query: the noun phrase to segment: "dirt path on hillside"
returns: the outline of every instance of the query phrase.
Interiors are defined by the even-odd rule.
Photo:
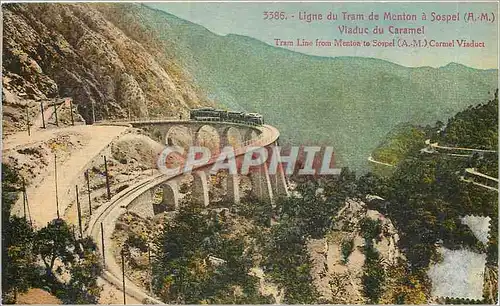
[[[101,152],[113,139],[125,131],[127,127],[117,126],[71,126],[73,127],[40,131],[30,136],[22,133],[18,133],[7,138],[4,142],[3,150],[14,148],[18,146],[45,141],[67,134],[77,134],[80,139],[83,146],[81,149],[75,151],[63,162],[57,164],[59,212],[61,216],[74,197],[74,184],[85,170],[85,165]],[[52,161],[46,173],[37,179],[38,183],[27,186],[27,193],[30,205],[31,215],[35,224],[39,226],[44,226],[53,219],[57,217],[56,207],[54,161]],[[13,209],[13,213],[21,214],[22,208],[22,200],[20,198]]]
[[[46,141],[56,137],[58,135],[66,133],[76,132],[90,135],[92,132],[97,133],[105,132],[107,130],[101,128],[123,128],[125,127],[113,126],[101,126],[81,125],[72,126],[59,128],[39,129],[32,130],[31,135],[28,135],[27,131],[18,132],[13,134],[7,135],[2,135],[2,149],[3,151],[14,148],[20,146],[32,144],[36,143],[40,141]]]
[[[100,304],[123,304],[123,292],[105,280],[99,277],[98,281],[98,285],[102,285],[103,287],[99,301]],[[142,304],[142,302],[135,299],[129,295],[126,295],[126,304]]]
[[[85,126],[74,126],[57,129],[39,129],[30,136],[25,132],[20,132],[6,137],[3,141],[2,150],[7,150],[22,146],[50,140],[62,135],[72,134],[76,134],[80,137],[83,147],[79,150],[72,152],[70,156],[65,161],[58,165],[58,184],[60,212],[61,216],[63,216],[65,209],[74,199],[73,184],[84,171],[85,165],[89,162],[110,143],[128,128],[121,126]],[[47,168],[50,170],[38,177],[35,184],[27,185],[27,191],[33,222],[39,226],[43,226],[56,217],[55,200],[55,180],[53,163]],[[98,284],[103,286],[100,301],[101,304],[123,304],[123,293],[113,285],[99,277]],[[127,303],[138,304],[142,303],[127,294]],[[22,212],[19,206],[22,206],[22,199],[19,199],[12,211]]]

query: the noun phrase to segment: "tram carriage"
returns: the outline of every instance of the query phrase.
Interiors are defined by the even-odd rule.
[[[218,121],[235,122],[254,125],[263,125],[264,123],[262,115],[255,113],[248,113],[237,111],[228,111],[217,109],[210,107],[204,107],[190,110],[190,120],[209,121]]]

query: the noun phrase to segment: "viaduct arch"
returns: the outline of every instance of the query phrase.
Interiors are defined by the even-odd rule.
[[[132,126],[143,129],[167,145],[173,145],[175,133],[180,133],[182,137],[187,138],[182,142],[189,145],[201,144],[197,137],[203,137],[199,131],[208,130],[207,125],[216,135],[219,151],[223,147],[231,144],[236,151],[241,148],[240,157],[235,157],[241,161],[245,146],[253,146],[270,147],[275,146],[279,137],[278,130],[270,126],[253,126],[235,123],[217,122],[182,121],[150,121],[130,122]],[[165,177],[164,181],[153,187],[160,186],[162,191],[162,200],[160,205],[153,204],[153,189],[144,191],[141,195],[132,200],[127,209],[143,217],[152,217],[156,214],[169,210],[174,210],[178,208],[181,195],[179,188],[184,175],[182,174],[175,177]],[[264,163],[258,167],[254,167],[248,175],[251,183],[251,194],[258,199],[273,204],[276,197],[288,195],[288,188],[283,169],[279,166],[276,174],[269,174],[268,164]],[[192,201],[205,207],[209,206],[211,202],[210,195],[210,179],[212,164],[192,170],[193,181],[190,189]],[[226,188],[225,201],[239,203],[242,196],[240,190],[241,174],[226,174]]]
[[[97,247],[106,259],[103,277],[118,288],[122,289],[122,272],[120,266],[114,258],[112,248],[101,249],[101,245],[111,245],[115,224],[120,215],[128,211],[134,211],[143,216],[153,216],[166,210],[174,210],[178,208],[181,195],[180,188],[180,181],[184,173],[173,175],[157,174],[147,178],[121,191],[112,197],[110,201],[99,207],[90,220],[87,231],[98,243]],[[279,166],[276,175],[270,175],[265,162],[258,170],[249,175],[254,195],[272,202],[277,195],[289,195],[283,169]],[[220,132],[228,131],[228,125],[232,125],[240,131],[240,135],[253,135],[252,139],[244,138],[243,147],[235,151],[236,158],[242,158],[246,147],[271,147],[277,144],[279,133],[277,129],[268,125],[256,127],[238,124],[217,122],[212,124]],[[160,120],[156,121],[144,121],[130,122],[126,124],[149,131],[153,137],[164,143],[169,128],[175,125],[188,127],[196,131],[198,125],[207,123],[194,122]],[[207,178],[211,165],[209,164],[194,169],[193,174],[194,178],[192,191],[196,196],[196,200],[206,206],[210,205],[209,186]],[[154,303],[163,304],[160,300],[150,295],[127,278],[125,292],[139,300],[147,300]],[[236,202],[240,202],[239,185],[242,177],[236,175],[227,175],[227,199]],[[159,187],[162,191],[162,198],[160,203],[154,203],[155,191]]]

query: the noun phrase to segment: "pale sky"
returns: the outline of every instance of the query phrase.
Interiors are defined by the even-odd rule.
[[[421,3],[411,2],[385,3],[375,2],[355,3],[351,2],[335,3],[300,3],[216,2],[208,3],[192,2],[172,3],[147,3],[152,7],[163,10],[183,19],[199,24],[219,35],[238,34],[252,37],[271,45],[275,45],[275,38],[295,41],[302,38],[310,40],[331,40],[335,39],[371,41],[375,39],[392,41],[393,38],[403,38],[409,41],[413,39],[443,41],[455,41],[455,48],[410,48],[388,47],[384,48],[366,47],[286,47],[286,48],[312,55],[327,56],[355,56],[381,58],[409,67],[423,66],[440,67],[452,62],[457,62],[471,67],[485,69],[498,68],[498,4],[494,2],[484,3],[463,2],[459,3]],[[388,32],[389,25],[397,27],[425,27],[425,35],[395,35]],[[366,19],[371,12],[381,15],[379,21],[351,21],[343,20],[342,15],[344,11],[363,14]],[[393,21],[383,20],[384,12],[416,14],[417,21]],[[350,27],[369,27],[370,35],[342,35],[337,28],[343,25]],[[443,22],[431,21],[431,12],[439,14],[459,14],[459,21]],[[323,20],[309,23],[299,20],[299,12],[323,13]],[[284,11],[288,20],[276,21],[263,20],[264,11]],[[492,22],[465,22],[464,17],[469,11],[479,17],[481,13],[487,13]],[[459,47],[456,40],[463,40],[484,42],[484,48],[473,48]],[[376,24],[386,30],[382,35],[370,33]],[[329,12],[336,13],[339,18],[335,21],[325,20]],[[421,21],[421,14],[426,12],[427,20]]]

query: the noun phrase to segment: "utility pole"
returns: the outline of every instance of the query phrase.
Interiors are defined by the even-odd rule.
[[[153,150],[151,150],[151,155],[153,158],[153,163],[151,171],[151,172],[152,177],[154,173],[155,164],[156,166],[155,162],[155,158],[153,154]]]
[[[27,194],[25,194],[26,198],[26,204],[28,213],[29,221],[32,228],[33,226],[32,218],[31,216],[30,209],[29,205],[28,198]]]
[[[82,218],[81,213],[81,208],[79,199],[78,186],[78,185],[75,186],[76,194],[77,208],[78,218],[80,234],[80,238],[83,238]]]
[[[148,261],[150,269],[149,270],[149,285],[150,293],[151,297],[153,295],[152,280],[153,275],[152,271],[151,256],[151,247],[148,243]]]
[[[58,182],[57,173],[57,157],[55,153],[54,157],[54,161],[55,179],[55,186],[56,200],[57,218],[58,219],[60,219],[59,207],[58,194],[58,187],[57,180]]]
[[[25,179],[23,177],[23,196],[24,214],[25,219],[27,222],[26,215],[26,211],[27,209],[27,214],[29,218],[29,221],[32,228],[33,226],[33,224],[30,212],[28,198],[27,194],[26,189]]]
[[[23,176],[23,208],[25,221],[27,222],[26,204],[26,199],[27,199],[26,195],[26,191],[25,180]]]
[[[57,111],[57,104],[54,104],[54,111],[55,115],[56,125],[59,126]]]
[[[41,112],[42,120],[42,125],[44,129],[46,128],[44,114],[43,101],[40,101]]]
[[[123,295],[123,303],[124,305],[126,304],[126,300],[125,283],[125,261],[123,248],[121,252],[122,266],[122,283],[123,289],[122,287]]]
[[[74,121],[73,110],[73,106],[72,99],[70,99],[70,112],[72,125],[74,126]]]
[[[102,251],[103,263],[104,269],[106,265],[105,258],[105,251],[104,234],[103,224],[101,221],[100,225],[101,229],[101,239]]]
[[[28,105],[26,107],[26,121],[28,134],[29,136],[31,135],[30,126],[29,112]]]
[[[28,214],[29,220],[31,227],[33,227],[33,223],[31,215],[30,210],[28,199],[27,193],[26,195],[26,203]]]
[[[104,157],[105,175],[106,181],[107,195],[107,199],[109,200],[111,199],[111,195],[109,179],[107,164],[106,156],[102,156]]]
[[[91,104],[92,112],[92,117],[93,119],[92,124],[94,124],[96,120],[95,118],[95,114],[94,103],[92,100]]]
[[[86,169],[85,176],[87,184],[88,199],[89,207],[89,211],[90,217],[92,214],[91,195],[90,184],[89,171],[87,170]]]

